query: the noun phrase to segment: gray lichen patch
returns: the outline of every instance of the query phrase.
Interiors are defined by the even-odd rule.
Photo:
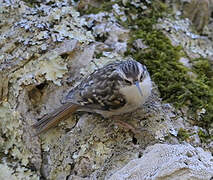
[[[33,180],[39,180],[39,176],[35,174],[35,173],[28,169],[24,167],[22,167],[18,165],[18,166],[15,171],[14,168],[10,168],[11,164],[2,163],[1,165],[0,163],[0,179],[5,179],[16,180],[20,179]]]
[[[33,155],[27,147],[27,143],[26,145],[23,141],[22,136],[24,132],[23,123],[22,125],[20,114],[16,111],[12,110],[9,104],[10,103],[5,102],[1,105],[0,110],[0,129],[1,139],[0,143],[1,161],[2,163],[0,164],[1,168],[0,169],[1,173],[0,177],[4,178],[8,179],[6,178],[18,179],[22,177],[30,178],[31,177],[38,178],[35,172],[32,172],[31,169],[23,167],[28,165],[30,161],[29,161],[33,156]],[[17,165],[16,169],[10,168],[14,166],[13,165],[12,163],[6,162],[10,159],[14,164],[18,164]]]
[[[213,57],[213,46],[211,40],[210,40],[204,36],[201,36],[193,32],[190,25],[190,21],[186,19],[181,19],[177,15],[176,20],[172,20],[171,18],[166,18],[160,19],[158,25],[157,23],[157,28],[163,30],[170,39],[174,46],[181,45],[184,49],[185,52],[192,58],[196,58],[200,57],[209,58]]]
[[[15,157],[17,157],[15,152],[19,153],[18,152],[18,148],[16,146],[13,150],[13,145],[16,143],[16,140],[20,141],[21,139],[21,135],[23,132],[21,128],[21,124],[19,119],[20,117],[18,113],[10,109],[10,105],[7,103],[3,103],[1,106],[0,110],[1,114],[0,112],[1,122],[0,120],[1,126],[1,133],[4,137],[5,135],[5,139],[3,138],[1,142],[1,151],[2,151],[6,154],[8,153],[9,149],[11,149],[12,148],[14,158]],[[13,130],[18,129],[19,127],[19,131],[15,131]]]
[[[26,86],[32,84],[40,84],[40,83],[45,81],[45,79],[51,81],[52,81],[57,85],[61,85],[60,80],[67,71],[67,69],[66,64],[63,63],[63,59],[61,57],[54,54],[48,54],[48,59],[44,56],[45,57],[41,57],[41,60],[33,61],[31,61],[22,68],[9,75],[10,79],[10,83],[14,84],[13,90],[14,88],[14,94],[17,98],[19,91],[22,87],[22,85]],[[16,83],[13,82],[15,81]]]

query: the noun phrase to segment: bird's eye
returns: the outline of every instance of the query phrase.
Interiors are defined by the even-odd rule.
[[[131,81],[125,79],[124,81],[128,84],[132,85],[130,84],[132,84]]]

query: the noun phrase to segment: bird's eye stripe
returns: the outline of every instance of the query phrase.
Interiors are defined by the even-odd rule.
[[[129,84],[131,84],[131,82],[130,81],[125,79],[124,81]]]

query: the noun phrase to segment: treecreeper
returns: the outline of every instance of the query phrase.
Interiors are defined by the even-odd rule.
[[[67,95],[61,107],[48,114],[31,126],[36,129],[36,135],[37,135],[45,131],[59,123],[60,121],[68,118],[70,114],[74,113],[76,111],[83,111],[101,114],[105,118],[107,118],[136,110],[138,108],[145,102],[151,93],[152,85],[151,79],[146,67],[140,63],[134,60],[128,60],[124,61],[116,61],[96,70],[81,81],[81,83],[71,90]]]

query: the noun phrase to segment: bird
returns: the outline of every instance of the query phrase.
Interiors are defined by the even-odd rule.
[[[102,67],[97,69],[92,73],[83,79],[78,85],[68,92],[63,101],[60,107],[42,118],[31,126],[36,130],[36,136],[56,125],[61,121],[68,118],[71,114],[77,111],[83,111],[100,114],[103,118],[108,118],[130,112],[134,111],[146,102],[147,98],[151,95],[152,83],[149,73],[146,66],[132,59],[126,60],[118,60],[110,63]]]

